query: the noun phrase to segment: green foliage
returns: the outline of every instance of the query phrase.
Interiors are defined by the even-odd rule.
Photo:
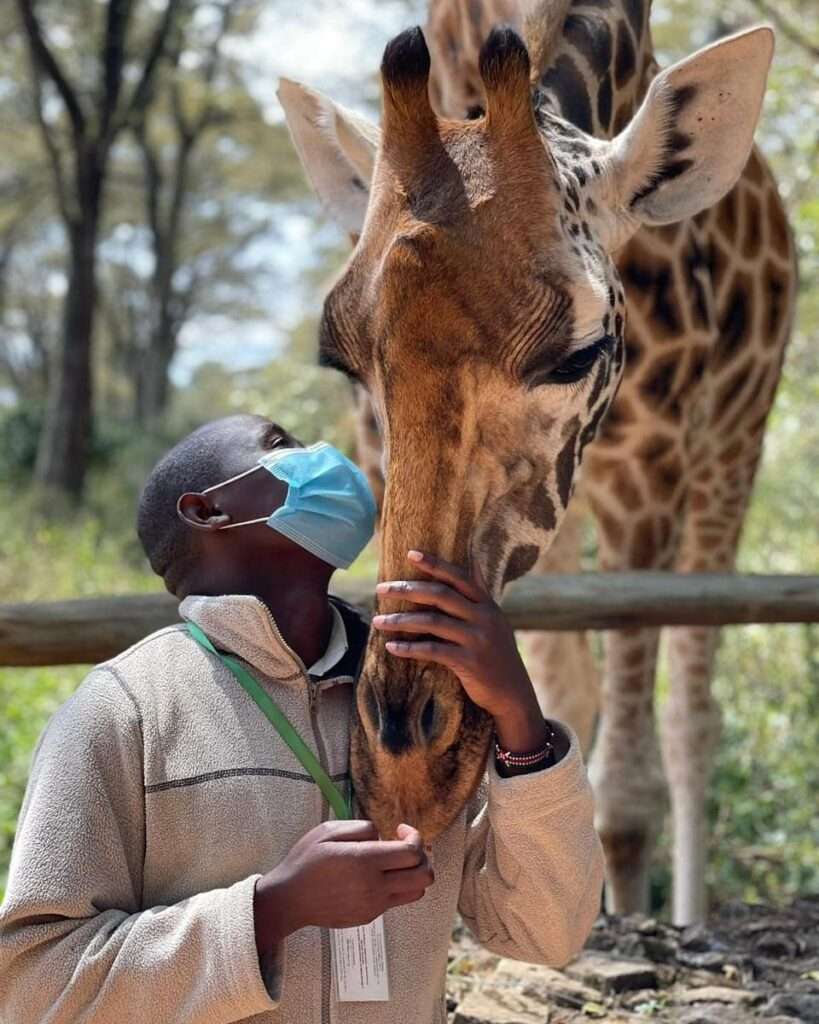
[[[193,425],[206,418],[243,412],[265,415],[281,423],[307,444],[323,437],[351,453],[353,424],[350,384],[337,373],[286,356],[262,367],[230,374],[219,364],[206,364],[197,371],[192,387],[179,395],[174,412],[175,422]]]
[[[18,492],[11,486],[0,487],[0,499],[3,509],[3,527],[0,533],[0,592],[16,601],[41,601],[61,598],[158,590],[161,586],[145,564],[134,536],[132,504],[121,497],[112,504],[108,479],[95,475],[90,483],[90,508],[58,518],[42,516],[36,495]],[[0,897],[3,890],[17,815],[22,800],[34,745],[51,714],[68,698],[88,670],[80,665],[50,668],[0,669],[0,866]],[[105,520],[99,514],[99,509],[106,509]]]
[[[0,477],[7,480],[21,480],[32,474],[37,452],[37,446],[43,418],[43,407],[37,403],[21,402],[8,411],[4,416],[0,417]]]
[[[730,891],[747,900],[771,899],[780,900],[800,892],[819,892],[819,809],[815,798],[819,788],[819,649],[819,628],[805,625],[749,628],[725,632],[714,690],[723,710],[723,730],[709,806],[713,830],[709,880],[715,894]]]
[[[745,627],[723,630],[714,683],[714,695],[722,710],[722,730],[708,802],[710,841],[707,862],[707,887],[713,900],[736,899],[785,903],[802,893],[819,891],[819,812],[815,795],[819,790],[819,763],[815,755],[819,745],[819,627],[806,625]],[[667,829],[660,842],[652,874],[652,901],[656,908],[667,908],[671,890],[670,835]]]
[[[85,670],[77,667],[65,667],[60,669],[0,670],[0,705],[3,717],[3,726],[0,730],[0,900],[3,895],[17,816],[22,800],[34,747],[46,721],[71,694],[81,679]]]

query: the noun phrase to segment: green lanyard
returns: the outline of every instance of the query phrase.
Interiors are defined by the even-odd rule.
[[[266,716],[307,772],[311,775],[339,819],[353,819],[352,808],[326,773],[316,757],[303,740],[285,714],[237,659],[217,651],[205,633],[195,624],[189,621],[186,625],[188,631],[195,641],[206,650],[218,657],[232,673],[243,688]]]

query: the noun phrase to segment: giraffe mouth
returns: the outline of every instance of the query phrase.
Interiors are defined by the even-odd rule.
[[[384,838],[391,838],[401,823],[416,827],[426,842],[431,843],[454,821],[477,788],[484,771],[491,733],[491,720],[464,696],[455,707],[435,686],[412,703],[413,727],[407,728],[406,717],[387,724],[380,718],[377,727],[372,716],[372,697],[359,692],[359,714],[354,726],[351,747],[351,766],[356,797],[362,809]],[[373,688],[363,679],[364,689]]]

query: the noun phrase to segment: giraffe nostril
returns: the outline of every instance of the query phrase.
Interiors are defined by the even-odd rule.
[[[421,731],[424,739],[428,741],[433,738],[436,724],[436,704],[434,696],[430,696],[426,702],[422,711],[420,721]]]
[[[372,728],[379,733],[381,726],[381,713],[378,698],[373,687],[369,685],[366,690],[365,699],[365,706]]]

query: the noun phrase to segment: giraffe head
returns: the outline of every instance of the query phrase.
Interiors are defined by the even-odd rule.
[[[381,133],[312,91],[284,82],[280,94],[296,145],[317,190],[357,240],[351,259],[325,301],[320,336],[320,360],[362,383],[372,396],[383,439],[385,477],[380,578],[399,579],[412,575],[406,552],[416,547],[481,570],[496,598],[505,584],[526,572],[551,542],[569,501],[584,448],[593,439],[622,375],[624,295],[610,254],[642,224],[661,224],[692,215],[721,197],[734,184],[750,151],[772,49],[770,30],[755,30],[714,45],[659,74],[631,125],[611,142],[590,138],[560,119],[539,111],[531,89],[527,46],[510,28],[492,31],[479,56],[486,114],[471,121],[442,120],[433,113],[428,92],[430,57],[420,28],[406,32],[387,46],[382,64],[383,118]],[[364,807],[385,837],[406,820],[431,840],[453,820],[483,773],[491,725],[446,670],[389,657],[380,634],[371,637],[357,691],[357,720],[352,747],[354,779]]]

